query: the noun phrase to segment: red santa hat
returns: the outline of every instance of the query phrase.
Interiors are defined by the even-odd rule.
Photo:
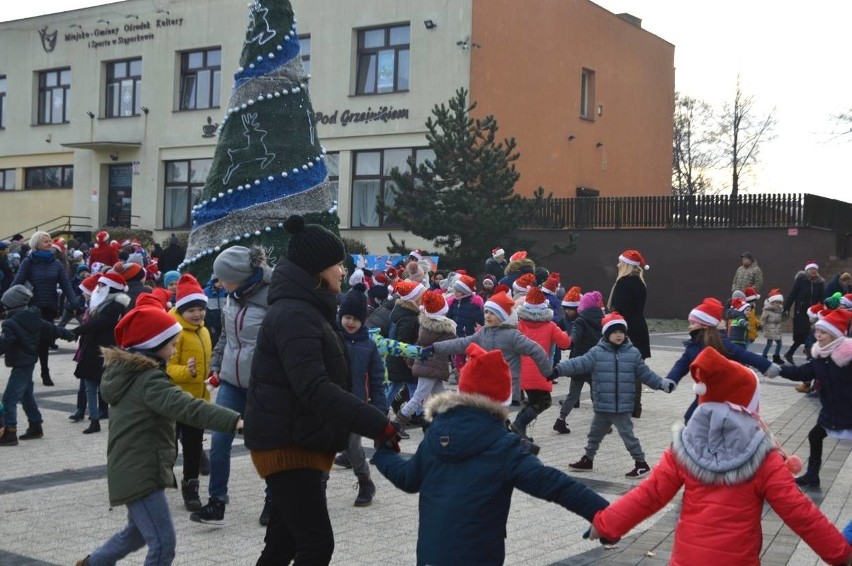
[[[436,290],[430,291],[432,290],[424,292],[420,309],[427,317],[435,319],[442,317],[448,312],[448,306],[442,293]]]
[[[525,295],[523,305],[524,309],[530,313],[541,313],[550,308],[550,305],[541,289],[534,287],[529,290],[529,292]]]
[[[374,285],[383,286],[387,286],[389,282],[388,276],[383,272],[377,272],[373,277],[373,281]]]
[[[484,309],[485,309],[493,313],[504,323],[511,315],[514,308],[514,301],[504,292],[499,292],[492,295],[484,304]]]
[[[503,256],[505,255],[505,251],[502,247],[498,247],[491,250],[492,256],[492,257],[496,259],[498,257]]]
[[[560,276],[558,272],[551,272],[548,277],[546,281],[542,285],[542,290],[543,292],[551,295],[555,295],[557,291],[560,284]]]
[[[616,311],[614,311],[603,317],[601,330],[602,334],[606,334],[607,330],[615,326],[620,325],[624,327],[625,333],[627,329],[627,324],[625,319]]]
[[[690,366],[690,372],[695,382],[693,389],[698,397],[698,404],[709,402],[730,403],[746,408],[753,413],[757,413],[760,399],[760,392],[759,379],[756,373],[750,369],[734,361],[729,360],[713,348],[704,348]]]
[[[187,303],[200,301],[206,305],[208,299],[197,279],[191,274],[182,274],[178,281],[175,306],[179,310],[183,307],[189,308]]]
[[[160,276],[160,272],[158,267],[156,263],[149,263],[145,268],[146,275],[146,279],[149,279],[154,281],[158,281]]]
[[[395,285],[394,292],[398,295],[401,300],[415,300],[427,289],[420,283],[408,280],[404,280],[399,282]]]
[[[619,257],[619,261],[631,265],[640,267],[645,270],[648,270],[650,267],[646,262],[640,251],[630,249],[623,252]]]
[[[145,350],[155,350],[159,348],[175,336],[181,332],[181,327],[177,320],[162,309],[147,305],[135,307],[122,317],[116,326],[114,332],[117,344],[122,348],[127,349],[133,348]]]
[[[171,294],[167,289],[158,286],[147,293],[142,293],[137,297],[135,305],[136,307],[147,306],[151,306],[159,308],[167,312],[172,306],[170,302]]]
[[[89,295],[92,295],[96,289],[100,276],[100,274],[94,274],[84,279],[78,286],[80,290]]]
[[[530,273],[525,273],[519,277],[513,282],[512,287],[513,293],[518,292],[522,293],[527,291],[536,285],[536,280],[534,275]]]
[[[142,280],[144,277],[144,270],[142,266],[136,263],[129,263],[125,264],[118,262],[113,266],[113,270],[123,276],[126,281]]]
[[[784,298],[780,289],[778,288],[773,288],[769,293],[767,300],[769,302],[783,302]]]
[[[751,308],[753,308],[751,304],[740,298],[734,298],[731,302],[731,308],[741,312],[745,312]]]
[[[840,304],[841,308],[848,310],[852,310],[852,292],[843,296],[840,300]]]
[[[409,253],[409,257],[413,257],[418,261],[422,260],[423,258],[423,254],[422,250],[418,249],[414,249]]]
[[[746,296],[745,299],[748,302],[752,302],[760,299],[760,295],[754,287],[746,287],[743,291]]]
[[[808,308],[806,312],[809,319],[812,323],[817,321],[830,311],[826,309],[822,303],[815,303]]]
[[[473,294],[475,289],[476,283],[475,279],[469,275],[463,274],[455,281],[453,285],[454,289],[460,292],[466,296]]]
[[[689,322],[695,323],[705,327],[715,327],[719,325],[722,319],[724,308],[721,302],[714,298],[705,298],[702,303],[691,310],[688,317]]]
[[[814,269],[818,270],[819,266],[815,260],[809,259],[806,263],[804,270],[806,271],[809,269]]]
[[[522,250],[523,251],[518,251],[511,255],[510,258],[510,262],[512,262],[522,260],[527,258],[527,252]]]
[[[128,289],[125,278],[120,274],[114,271],[99,275],[98,283],[101,283],[113,289],[121,291],[125,291]]]
[[[66,246],[65,239],[63,238],[58,238],[53,241],[52,246],[56,249],[62,253],[65,253],[67,248]]]
[[[96,234],[96,244],[95,242],[96,247],[106,245],[109,243],[110,237],[109,233],[105,231],[101,231]]]
[[[500,292],[505,293],[508,295],[511,291],[510,287],[508,285],[500,283],[493,287],[493,294],[502,293]]]
[[[458,383],[458,392],[473,395],[482,395],[504,406],[510,406],[512,398],[512,379],[509,367],[500,350],[486,351],[476,343],[472,343],[466,348],[467,361],[460,373]]]
[[[823,318],[815,323],[815,327],[823,330],[836,338],[840,338],[846,336],[852,321],[852,311],[841,309],[835,309],[826,314]]]
[[[397,270],[397,269],[393,267],[389,267],[384,271],[387,276],[389,280],[394,280],[398,278],[400,274],[401,270]]]
[[[572,286],[566,293],[562,301],[562,306],[576,309],[579,305],[582,293],[580,286]]]

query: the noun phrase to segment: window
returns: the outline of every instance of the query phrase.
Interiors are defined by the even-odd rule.
[[[221,62],[221,48],[216,48],[181,53],[181,77],[180,110],[187,110],[217,108],[220,104]]]
[[[107,63],[107,77],[105,114],[107,118],[140,115],[142,77],[141,71],[142,65],[141,58]]]
[[[300,58],[306,74],[311,75],[311,35],[299,36],[300,54]]]
[[[15,169],[0,169],[0,190],[5,191],[13,191],[16,189],[15,182]]]
[[[595,72],[588,69],[583,69],[581,73],[580,113],[581,118],[592,120],[594,119],[595,93]]]
[[[358,31],[358,54],[356,94],[371,94],[404,91],[409,91],[410,25],[405,25],[362,30]]]
[[[0,75],[0,129],[5,129],[6,104],[7,81],[5,75]]]
[[[73,166],[69,165],[53,166],[29,168],[25,169],[25,189],[73,188]]]
[[[194,159],[166,162],[164,219],[163,228],[190,228],[190,209],[199,201],[202,190],[212,164],[212,159]]]
[[[38,124],[56,124],[69,122],[68,118],[70,105],[70,90],[71,72],[70,68],[39,72],[38,109]]]
[[[352,228],[361,227],[382,227],[388,225],[386,221],[380,217],[376,210],[376,205],[380,195],[386,200],[386,204],[392,206],[393,194],[390,189],[393,184],[391,172],[394,167],[404,170],[408,170],[408,158],[414,155],[417,167],[425,160],[434,160],[434,152],[426,147],[417,149],[406,148],[402,149],[394,149],[354,152],[355,161],[352,188],[352,201],[351,224]]]
[[[339,200],[339,152],[334,152],[332,153],[326,153],[325,158],[325,163],[327,171],[329,184],[332,188],[335,200]]]

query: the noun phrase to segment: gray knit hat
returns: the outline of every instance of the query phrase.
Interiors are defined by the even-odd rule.
[[[262,248],[254,246],[250,249],[242,246],[233,246],[222,251],[216,258],[213,265],[214,277],[222,281],[238,284],[245,282],[253,275],[256,268],[266,263],[266,255]]]
[[[32,291],[23,285],[19,284],[11,287],[4,293],[0,299],[5,307],[9,309],[14,309],[28,305],[33,297]]]

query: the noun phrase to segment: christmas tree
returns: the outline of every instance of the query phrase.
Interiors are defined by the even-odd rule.
[[[289,0],[257,0],[249,5],[249,25],[231,97],[222,123],[211,169],[199,200],[192,208],[192,225],[186,258],[180,269],[192,272],[200,281],[206,281],[212,270],[212,262],[221,250],[233,245],[262,245],[271,259],[276,258],[286,251],[288,237],[282,225],[289,215],[302,214],[308,222],[321,224],[337,233],[339,220],[332,207],[336,198],[328,182],[323,150],[318,139],[307,85],[308,79],[301,63],[294,14]]]

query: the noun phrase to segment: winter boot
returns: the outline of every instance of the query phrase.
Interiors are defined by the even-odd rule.
[[[358,493],[354,502],[354,507],[365,507],[371,505],[376,489],[374,484],[368,475],[359,475],[357,485]]]
[[[82,434],[89,434],[96,433],[101,431],[99,420],[90,420],[90,426],[84,430]]]
[[[224,521],[225,503],[216,498],[210,497],[208,504],[190,515],[190,520],[194,522],[209,524],[214,524],[221,525]]]
[[[88,556],[83,559],[76,562],[75,566],[90,566],[89,556]]]
[[[19,440],[25,440],[38,439],[43,438],[43,434],[42,423],[34,423],[29,425],[25,433],[19,436]]]
[[[593,468],[593,461],[584,455],[580,460],[574,463],[569,464],[569,468],[574,471],[578,471],[580,472],[587,471],[591,471]]]
[[[561,434],[570,434],[570,429],[567,424],[565,420],[560,418],[557,418],[553,426],[553,430]]]
[[[650,468],[648,464],[643,460],[636,460],[634,468],[624,476],[630,479],[634,479],[642,477],[646,475],[650,472]]]
[[[518,413],[514,421],[510,426],[510,430],[522,438],[528,440],[532,441],[527,435],[527,427],[531,422],[537,418],[538,414],[534,408],[527,406]]]
[[[410,417],[405,416],[400,410],[395,412],[395,417],[392,423],[397,429],[401,439],[409,439],[410,435],[405,431],[405,427],[410,423]]]
[[[202,508],[202,504],[198,494],[199,492],[199,479],[182,480],[181,486],[184,503],[186,510],[194,512],[199,510]]]
[[[16,428],[6,426],[3,434],[0,438],[0,446],[18,446],[18,438],[16,432]]]
[[[788,352],[784,355],[784,359],[791,365],[795,366],[794,360],[793,357],[794,351],[791,349],[787,351]]]
[[[780,366],[784,365],[784,361],[780,355],[777,354],[773,356],[772,361],[774,363]]]
[[[820,480],[818,474],[821,462],[817,462],[810,458],[809,457],[806,473],[800,476],[795,479],[796,484],[802,487],[820,487]]]
[[[41,375],[42,381],[44,386],[53,386],[55,385],[51,378],[49,371],[43,371]]]

